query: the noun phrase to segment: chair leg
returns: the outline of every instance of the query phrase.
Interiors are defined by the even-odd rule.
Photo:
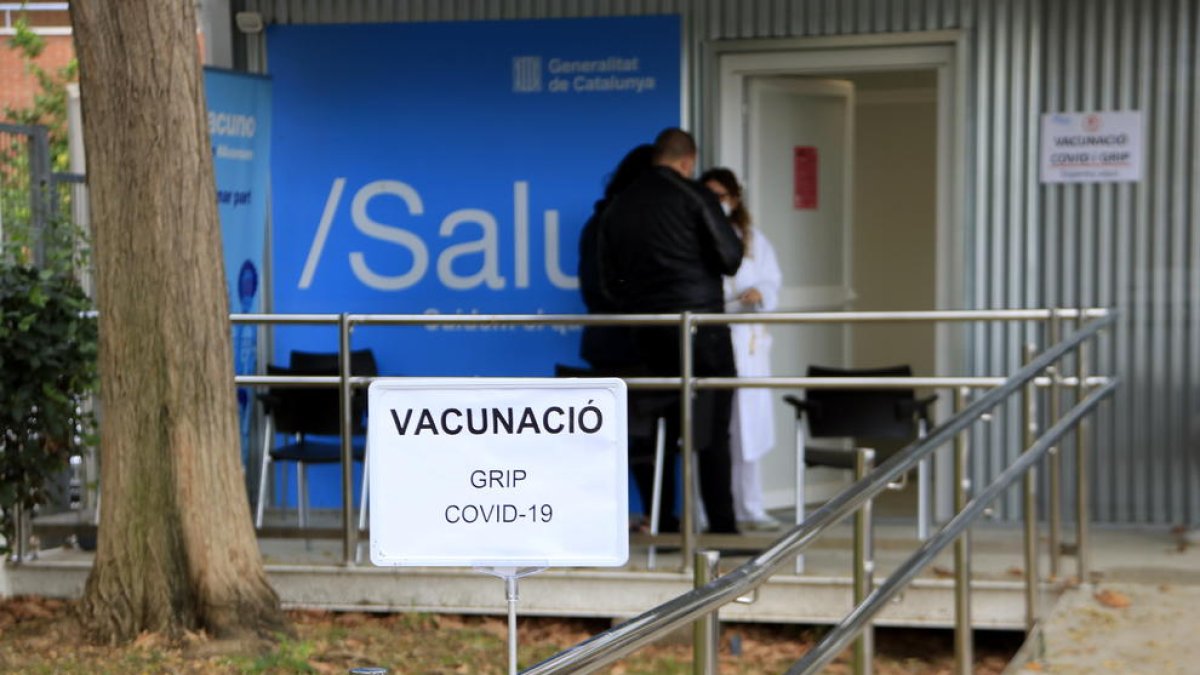
[[[932,501],[930,477],[931,473],[931,460],[927,457],[919,462],[918,467],[917,485],[918,491],[917,537],[920,542],[928,539],[931,527],[931,513]]]
[[[359,515],[358,528],[360,532],[366,529],[368,516],[369,476],[369,460],[370,454],[368,448],[364,453],[362,476],[361,481]],[[369,545],[369,540],[364,542],[360,536],[356,542],[355,551],[355,563],[358,564],[362,562],[364,546]]]
[[[917,537],[919,541],[925,541],[929,538],[932,522],[932,507],[931,458],[927,457],[918,463],[918,508]],[[918,422],[918,438],[924,438],[927,433],[926,422],[921,418]]]
[[[665,418],[658,418],[656,426],[656,438],[650,520],[650,535],[659,535],[659,520],[661,513],[663,467],[665,451],[666,423]],[[647,568],[653,571],[656,567],[656,546],[650,545],[648,553]]]
[[[703,491],[701,487],[701,474],[703,470],[698,452],[693,451],[693,465],[696,469],[693,473],[693,495],[695,495],[693,513],[694,521],[699,532],[707,532],[710,528],[710,523],[708,519],[706,506],[703,497]]]
[[[805,472],[806,468],[805,459],[805,444],[803,420],[797,417],[795,428],[796,458],[795,511],[795,525],[801,524],[805,518]],[[802,574],[805,570],[805,559],[803,553],[796,556],[795,567],[795,573]]]
[[[264,431],[258,491],[256,495],[255,518],[255,528],[262,528],[265,500],[265,494],[267,483],[267,478],[271,469],[270,446],[270,441],[273,434],[273,425],[269,417],[264,426]]]
[[[368,514],[369,478],[369,450],[364,453],[363,467],[360,491],[360,495],[359,518],[358,527],[360,531],[365,530],[367,526]]]
[[[296,462],[297,480],[297,502],[299,526],[303,529],[307,526],[307,509],[308,495],[306,475],[306,465],[302,462]]]

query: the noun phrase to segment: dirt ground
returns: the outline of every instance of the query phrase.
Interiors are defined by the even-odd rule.
[[[199,634],[187,636],[181,644],[170,644],[157,635],[146,634],[128,646],[116,647],[90,645],[84,640],[70,602],[38,598],[18,598],[0,601],[0,671],[19,673],[343,673],[356,666],[384,666],[392,673],[443,674],[507,673],[506,623],[504,618],[416,613],[377,614],[289,611],[297,636],[274,644],[224,643]],[[799,626],[724,624],[720,673],[750,674],[784,673],[812,645],[822,629]],[[879,630],[876,673],[949,673],[953,662],[949,631]],[[607,621],[528,618],[519,620],[521,665],[531,665],[608,627]],[[691,651],[688,645],[654,645],[607,670],[614,675],[690,673]],[[1020,637],[1009,634],[981,634],[976,641],[976,674],[999,674],[1020,644]],[[827,670],[831,673],[850,672],[844,657]]]

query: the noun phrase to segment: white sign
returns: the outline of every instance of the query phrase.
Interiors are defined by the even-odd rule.
[[[1041,178],[1042,183],[1086,182],[1120,182],[1141,180],[1142,153],[1142,120],[1140,111],[1122,112],[1060,113],[1046,113],[1042,117]]]
[[[378,379],[370,385],[368,429],[371,561],[380,566],[621,566],[628,560],[628,470],[625,383],[616,379],[447,378]]]

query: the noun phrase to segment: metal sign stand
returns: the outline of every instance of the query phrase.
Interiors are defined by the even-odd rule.
[[[547,567],[476,567],[477,571],[503,579],[505,583],[505,596],[508,608],[508,632],[507,636],[508,644],[509,675],[517,675],[518,671],[517,646],[517,604],[519,599],[518,584],[518,579],[544,571]]]

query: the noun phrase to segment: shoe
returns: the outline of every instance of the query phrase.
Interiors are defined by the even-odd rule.
[[[761,517],[747,522],[739,523],[739,526],[744,530],[762,532],[768,532],[781,530],[783,526],[782,522],[767,514],[765,514]]]

